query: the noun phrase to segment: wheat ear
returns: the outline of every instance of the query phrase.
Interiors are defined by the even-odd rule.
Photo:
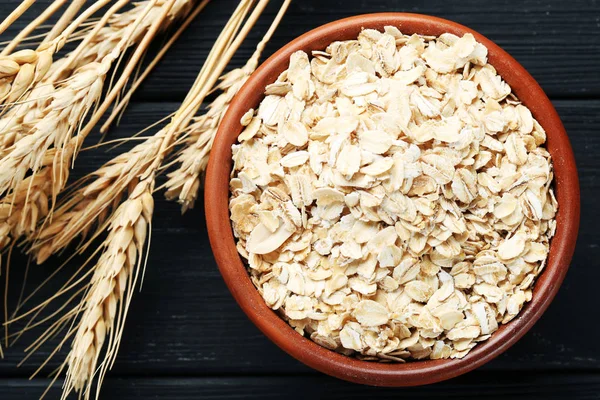
[[[119,202],[123,192],[134,179],[146,170],[158,152],[162,139],[159,135],[155,135],[154,140],[147,140],[125,153],[116,157],[84,180],[91,182],[77,190],[61,203],[54,212],[52,220],[44,225],[31,248],[38,264],[42,263],[52,254],[57,252],[66,247],[77,237],[81,235],[86,236],[93,224],[101,225],[105,222],[109,212]]]
[[[65,336],[69,337],[75,332],[72,348],[66,360],[68,367],[63,397],[67,397],[72,390],[79,391],[86,400],[91,394],[91,384],[93,376],[98,375],[97,394],[107,371],[111,366],[116,356],[132,292],[140,275],[141,255],[145,242],[147,228],[151,222],[152,208],[144,206],[151,203],[151,195],[155,183],[154,178],[164,158],[169,152],[178,131],[188,124],[206,96],[217,81],[218,77],[264,9],[269,0],[260,0],[238,35],[234,35],[240,23],[249,11],[250,1],[242,1],[234,15],[216,43],[217,49],[213,48],[192,89],[170,123],[149,140],[161,143],[156,153],[148,160],[149,164],[129,182],[122,182],[134,187],[127,198],[109,218],[109,235],[101,247],[102,255],[93,269],[94,273],[81,309],[82,317],[77,326]],[[107,350],[101,362],[100,357],[104,344]],[[100,192],[104,192],[111,187],[104,187]],[[62,318],[59,325],[66,323]]]
[[[4,49],[0,58],[0,104],[6,104],[11,105],[16,102],[23,99],[23,96],[45,77],[53,63],[53,55],[63,47],[67,40],[83,22],[108,3],[108,0],[99,0],[87,9],[58,36],[52,40],[42,44],[36,49],[28,49],[12,52],[13,45],[23,38],[18,37]]]
[[[39,169],[50,148],[62,149],[68,144],[71,138],[77,134],[81,121],[87,113],[99,100],[102,93],[104,78],[113,60],[107,58],[106,62],[90,64],[86,68],[81,70],[63,85],[53,92],[47,106],[41,112],[42,116],[32,124],[31,132],[23,132],[21,139],[17,140],[10,152],[0,160],[0,193],[5,193],[16,188],[30,170],[36,173]]]
[[[46,86],[69,78],[74,71],[94,62],[100,62],[119,46],[123,47],[118,54],[121,56],[125,48],[141,42],[144,35],[158,17],[163,7],[171,4],[163,26],[167,26],[175,18],[186,14],[191,4],[191,0],[145,1],[138,3],[127,12],[117,13],[120,9],[129,4],[131,0],[120,0],[114,3],[86,35],[76,49],[60,59],[53,61],[53,54],[62,48],[67,41],[83,23],[109,2],[109,0],[98,0],[88,8],[64,29],[62,27],[81,5],[79,0],[72,3],[48,36],[37,49],[28,49],[6,54],[0,58],[0,103],[5,105],[4,112],[16,106],[20,109],[10,115],[10,119],[15,120],[29,108],[29,103],[41,97],[28,92],[40,86]],[[129,41],[123,46],[121,42],[126,34]],[[137,27],[133,30],[129,29],[133,24]],[[21,103],[28,103],[23,107],[18,107]],[[3,52],[13,45],[12,41]]]
[[[50,94],[50,99],[41,100],[47,103],[38,117],[29,117],[35,121],[30,129],[26,124],[15,124],[14,131],[6,130],[0,138],[9,139],[20,137],[0,161],[0,191],[7,193],[5,197],[13,206],[9,209],[7,218],[0,218],[0,226],[4,226],[4,232],[14,239],[23,235],[27,237],[34,232],[37,222],[46,215],[39,213],[33,213],[31,199],[47,199],[51,202],[45,208],[52,208],[59,192],[64,188],[70,167],[82,142],[93,127],[89,123],[85,129],[80,129],[82,121],[87,113],[100,99],[105,77],[111,66],[129,44],[131,37],[156,6],[156,1],[144,2],[145,12],[137,13],[138,18],[126,27],[117,46],[99,62],[93,62],[82,67],[56,91]],[[152,22],[127,67],[133,68],[154,35],[168,15],[176,1],[165,2],[159,14],[154,14]],[[44,176],[47,170],[52,172],[53,186],[27,186],[25,201],[17,203],[10,199],[20,195],[27,172],[32,171],[33,176],[40,175]],[[37,111],[30,109],[23,119]],[[29,217],[38,217],[33,223],[29,223]],[[27,221],[28,225],[22,226],[18,221]]]
[[[217,80],[219,71],[222,71],[258,16],[253,14],[240,33],[236,35],[239,26],[249,11],[252,1],[242,1],[215,44],[186,99],[169,124],[145,141],[137,145],[131,150],[113,159],[85,180],[86,185],[80,188],[61,201],[54,211],[52,220],[43,226],[37,239],[30,249],[35,255],[38,263],[43,262],[48,256],[61,250],[76,238],[89,232],[91,226],[103,220],[117,197],[123,194],[134,179],[145,171],[152,162],[161,154],[166,155],[172,148],[177,135],[185,130],[191,119]],[[258,5],[260,12],[266,5],[266,0],[261,0]]]
[[[13,103],[21,99],[24,93],[43,78],[49,69],[52,63],[52,57],[57,48],[56,43],[48,43],[42,48],[38,50],[27,49],[15,52],[6,57],[0,58],[0,103]]]
[[[153,212],[153,177],[149,177],[136,185],[126,201],[117,208],[109,225],[109,234],[102,246],[104,250],[94,268],[94,272],[87,295],[84,299],[84,311],[75,335],[73,346],[67,358],[68,368],[62,399],[64,399],[74,390],[83,393],[85,399],[91,395],[89,382],[98,367],[98,390],[101,385],[106,372],[116,356],[119,345],[122,328],[124,324],[132,294],[139,277],[143,251]],[[101,365],[98,364],[107,336],[109,340],[105,350],[105,358]]]
[[[189,135],[185,140],[181,150],[176,157],[178,168],[168,174],[165,196],[170,200],[176,199],[182,206],[182,213],[193,207],[197,197],[200,184],[200,177],[206,168],[213,141],[221,121],[228,109],[230,103],[237,93],[257,67],[262,52],[275,31],[292,0],[285,0],[267,32],[257,46],[254,53],[243,67],[231,71],[223,76],[221,82],[217,88],[223,92],[208,106],[207,113],[197,118],[195,122],[189,128]]]

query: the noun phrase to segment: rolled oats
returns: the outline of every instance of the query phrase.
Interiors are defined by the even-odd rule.
[[[230,212],[238,250],[247,261],[250,277],[269,307],[277,311],[297,331],[329,349],[366,360],[401,362],[411,359],[459,358],[517,315],[531,297],[534,279],[543,270],[556,224],[557,203],[551,187],[553,176],[550,155],[542,146],[547,135],[487,60],[487,50],[469,34],[459,37],[447,33],[436,38],[403,34],[392,26],[382,32],[365,28],[356,40],[333,43],[324,51],[293,53],[288,70],[266,88],[265,97],[256,111],[250,110],[241,118],[244,129],[233,148]]]

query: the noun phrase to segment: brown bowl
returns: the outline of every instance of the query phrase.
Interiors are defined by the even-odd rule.
[[[205,207],[210,242],[221,273],[232,294],[245,313],[264,334],[282,349],[300,361],[317,370],[342,379],[358,383],[383,386],[411,386],[433,383],[461,375],[482,365],[505,351],[527,332],[541,316],[555,296],[565,276],[574,251],[579,222],[580,208],[579,186],[574,158],[566,132],[551,102],[531,75],[513,58],[490,40],[466,27],[450,21],[425,15],[397,13],[383,13],[358,16],[333,22],[313,30],[294,40],[271,56],[251,77],[232,102],[221,124],[214,142],[206,176]],[[479,344],[464,358],[452,360],[432,360],[409,362],[405,364],[387,364],[364,361],[344,356],[324,348],[297,333],[283,320],[267,306],[249,278],[246,268],[237,252],[230,223],[228,205],[230,172],[232,167],[231,148],[242,129],[240,118],[249,108],[256,108],[263,97],[265,86],[275,81],[278,75],[288,67],[290,55],[296,51],[322,50],[333,41],[355,39],[362,28],[382,29],[387,25],[397,26],[402,32],[437,36],[446,32],[461,36],[466,33],[472,33],[477,41],[488,47],[489,61],[512,88],[515,93],[547,132],[547,148],[553,157],[556,195],[559,205],[556,234],[551,243],[548,263],[535,285],[533,298],[513,321],[503,326],[486,341]]]

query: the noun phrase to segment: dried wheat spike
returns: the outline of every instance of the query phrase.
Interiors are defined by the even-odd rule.
[[[172,144],[188,125],[192,116],[196,111],[217,80],[218,74],[222,71],[268,1],[262,0],[254,11],[250,22],[243,28],[247,31],[237,37],[230,32],[233,27],[243,20],[245,13],[235,13],[213,48],[194,85],[183,104],[173,117],[171,123],[132,150],[117,157],[92,175],[93,180],[84,187],[76,191],[61,203],[53,214],[52,221],[43,227],[37,239],[31,246],[31,250],[35,255],[37,262],[41,263],[51,255],[59,251],[79,236],[85,236],[93,225],[109,212],[115,198],[123,194],[137,175],[157,172],[151,168],[158,168],[161,163],[156,161],[165,157],[172,150]],[[247,13],[251,2],[245,1],[239,5]]]
[[[270,27],[257,46],[255,51],[243,67],[231,71],[223,76],[221,83],[216,87],[223,92],[208,106],[208,112],[196,119],[189,129],[189,133],[185,139],[182,148],[178,153],[175,161],[178,165],[177,169],[167,175],[169,179],[165,185],[166,189],[165,197],[170,200],[177,199],[178,203],[182,205],[182,213],[193,207],[198,195],[201,176],[206,169],[214,138],[222,119],[227,111],[232,100],[240,89],[257,67],[262,52],[278,26],[292,0],[284,0]]]
[[[93,62],[99,62],[117,47],[125,34],[129,35],[128,47],[133,46],[140,42],[154,21],[158,19],[165,5],[171,4],[163,28],[168,27],[174,20],[186,15],[190,10],[193,4],[192,0],[147,0],[134,3],[134,7],[124,12],[112,15],[107,25],[103,27],[82,46],[56,62],[52,67],[48,76],[52,76],[58,69],[63,69],[65,62],[75,54],[75,60],[69,60],[69,66],[60,74],[60,78],[64,79],[65,75],[76,69]],[[135,25],[135,29],[128,34],[128,28]]]
[[[94,224],[101,225],[115,204],[119,203],[121,197],[137,176],[140,176],[157,157],[163,137],[160,133],[136,146],[131,150],[116,157],[103,166],[92,174],[92,180],[86,179],[87,184],[74,192],[54,210],[52,219],[43,226],[31,248],[38,264],[44,262],[48,257],[64,248],[76,238],[82,235],[85,236]]]
[[[48,101],[48,105],[41,111],[41,116],[34,121],[29,132],[27,125],[17,126],[15,135],[21,136],[9,150],[11,150],[0,161],[0,194],[16,188],[29,171],[38,172],[50,148],[64,149],[72,138],[76,135],[81,122],[87,113],[99,100],[101,96],[104,79],[113,60],[108,59],[102,63],[93,63],[81,69],[70,79],[64,84],[57,88]]]
[[[119,206],[111,219],[108,236],[102,245],[104,250],[95,267],[89,290],[84,300],[83,314],[78,326],[70,353],[67,359],[68,369],[63,394],[64,399],[74,390],[80,392],[85,389],[84,398],[88,400],[91,391],[89,387],[92,379],[98,367],[98,386],[101,385],[104,375],[114,360],[119,345],[130,297],[140,273],[142,262],[142,255],[152,217],[154,204],[152,194],[155,179],[151,176],[137,184],[126,201]],[[107,340],[106,357],[100,365],[98,363],[103,346]]]
[[[223,91],[208,107],[208,112],[196,119],[189,129],[190,133],[184,142],[183,150],[178,155],[176,161],[180,164],[176,171],[169,172],[165,196],[170,200],[176,199],[182,206],[182,212],[193,207],[200,183],[199,179],[201,174],[205,170],[213,140],[220,123],[228,108],[231,101],[246,81],[250,75],[256,68],[259,55],[255,54],[243,68],[233,70],[223,76],[221,82],[217,88]]]
[[[136,12],[137,20],[132,21],[133,14],[128,14],[130,18],[116,19],[122,23],[127,22],[127,26],[120,28],[119,42],[110,46],[112,50],[103,56],[100,62],[92,61],[78,68],[70,78],[56,88],[49,84],[36,87],[30,94],[38,96],[31,104],[17,107],[0,120],[0,145],[10,146],[0,149],[0,193],[5,194],[5,201],[12,204],[15,194],[23,198],[23,202],[4,210],[8,215],[1,218],[3,240],[14,240],[23,235],[30,240],[38,222],[49,213],[48,209],[54,206],[58,193],[65,187],[70,167],[90,129],[80,129],[86,115],[101,98],[105,77],[113,63],[134,40],[141,40],[142,32],[149,30],[149,26],[162,26],[165,11],[173,13],[173,6],[177,5],[179,12],[184,12],[190,0],[173,0],[160,2],[143,2],[146,12]],[[25,186],[26,177],[30,172],[38,181],[50,164],[52,173],[52,185],[37,185]],[[165,8],[156,8],[156,3],[166,5]],[[43,206],[38,203],[45,200],[47,204]],[[35,212],[39,208],[43,213]],[[24,190],[26,195],[18,192]]]

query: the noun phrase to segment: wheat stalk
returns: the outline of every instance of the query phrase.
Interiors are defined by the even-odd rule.
[[[80,234],[100,219],[106,220],[82,248],[87,247],[92,239],[105,230],[109,230],[109,235],[97,251],[102,253],[94,267],[81,278],[70,280],[57,295],[61,295],[74,285],[73,281],[81,282],[88,274],[93,273],[92,279],[84,287],[85,295],[84,302],[67,313],[49,328],[34,345],[34,350],[77,316],[82,316],[66,335],[60,345],[73,336],[72,348],[63,366],[68,368],[63,395],[63,399],[73,390],[80,392],[85,399],[90,398],[92,378],[98,373],[98,389],[107,370],[111,367],[117,352],[132,291],[139,277],[143,249],[146,237],[146,229],[151,223],[152,209],[149,205],[156,175],[164,159],[171,150],[179,132],[183,131],[215,84],[229,61],[267,5],[268,0],[260,0],[251,12],[252,0],[242,0],[211,51],[190,92],[168,125],[130,151],[118,156],[95,173],[87,186],[79,188],[62,206],[57,207],[54,220],[41,232],[42,243],[56,243],[57,227],[69,228],[79,220],[80,224],[76,229]],[[125,192],[129,193],[125,201],[118,205],[113,213],[108,204],[116,204]],[[44,309],[47,302],[23,315]],[[102,359],[103,345],[107,348]],[[249,12],[246,22],[241,26]]]
[[[86,20],[108,3],[108,0],[98,0],[63,30],[61,25],[65,24],[81,4],[79,0],[71,4],[59,22],[48,35],[46,40],[36,49],[28,49],[9,54],[6,50],[13,47],[14,43],[10,43],[4,50],[0,62],[0,104],[10,107],[36,97],[24,95],[40,84],[45,85],[69,78],[73,71],[94,62],[100,62],[118,47],[122,46],[121,42],[126,34],[129,40],[120,51],[120,56],[125,48],[139,43],[146,32],[160,15],[162,7],[170,4],[164,27],[168,25],[173,19],[187,13],[191,4],[191,0],[175,0],[145,1],[138,3],[128,11],[121,13],[116,13],[131,1],[121,0],[112,5],[84,38],[76,49],[60,59],[53,61],[53,55],[62,48],[67,41]],[[133,30],[129,29],[133,24],[137,28]],[[57,31],[62,31],[60,34],[53,38]]]
[[[135,7],[143,7],[127,17],[128,24],[120,29],[120,41],[115,45],[111,45],[112,50],[101,58],[100,62],[93,61],[78,68],[72,76],[55,90],[50,86],[40,86],[32,91],[32,95],[40,95],[39,100],[29,105],[26,112],[15,117],[11,114],[7,118],[10,124],[0,135],[2,142],[14,144],[4,152],[3,157],[0,161],[0,192],[6,193],[6,202],[11,204],[6,217],[0,216],[0,225],[4,227],[2,233],[14,239],[20,236],[30,236],[35,230],[37,222],[49,213],[35,213],[37,199],[46,199],[50,202],[46,209],[53,207],[57,195],[65,186],[70,167],[81,145],[93,126],[90,122],[82,129],[81,124],[87,113],[99,102],[107,73],[112,65],[129,45],[133,39],[140,40],[140,44],[126,67],[131,71],[154,35],[163,25],[165,19],[170,17],[175,4],[181,13],[187,10],[183,5],[187,4],[188,0],[163,1],[146,1]],[[48,170],[52,171],[53,185],[36,185],[24,186],[25,176],[31,172],[34,178],[38,175],[46,176]],[[120,90],[127,77],[123,75],[110,93]],[[16,203],[13,199],[20,195],[24,189],[27,194],[24,201]],[[145,35],[141,36],[140,26],[144,26]],[[11,241],[4,240],[0,249]],[[157,12],[157,4],[162,4]],[[38,217],[33,222],[28,219]],[[131,22],[132,15],[137,17]],[[39,108],[30,106],[39,104]]]
[[[116,198],[121,195],[139,175],[143,174],[158,157],[164,157],[172,148],[173,143],[179,134],[183,132],[205,97],[214,85],[220,73],[234,53],[266,4],[268,0],[261,1],[240,33],[236,34],[240,24],[249,11],[252,1],[243,0],[215,44],[186,99],[169,124],[128,152],[116,157],[86,179],[87,185],[75,191],[60,203],[54,212],[52,221],[42,227],[38,238],[31,247],[38,263],[43,262],[48,256],[57,252],[64,248],[76,238],[88,232],[93,224],[98,223],[99,217],[105,216]]]
[[[227,111],[232,100],[240,89],[257,67],[261,54],[277,27],[292,0],[285,0],[271,26],[257,46],[255,51],[243,67],[231,71],[223,76],[221,83],[216,87],[223,92],[208,106],[207,113],[197,118],[195,122],[189,128],[189,135],[184,141],[184,145],[176,157],[176,161],[179,165],[177,169],[168,174],[165,197],[170,200],[176,199],[182,206],[182,213],[193,207],[197,197],[200,184],[200,177],[206,168],[213,141],[221,121]]]
[[[17,20],[36,0],[23,0],[5,19],[5,20],[0,23],[0,35]]]
[[[0,53],[0,56],[5,56],[11,54],[21,43],[25,39],[30,38],[31,33],[37,29],[49,18],[58,11],[58,9],[62,7],[67,0],[54,0],[45,10],[25,27],[10,41],[7,44]],[[44,43],[57,37],[67,26],[74,15],[62,15],[56,25],[57,27],[51,31],[52,35],[48,34],[47,39],[42,42]],[[81,4],[83,0],[73,0],[73,3]],[[71,6],[64,14],[70,14],[69,11],[76,6]]]
[[[67,8],[57,22],[53,26],[51,30],[46,34],[44,39],[41,44],[44,44],[54,39],[60,35],[69,25],[77,13],[85,3],[85,0],[72,0]],[[62,2],[65,0],[55,0],[55,2]]]

